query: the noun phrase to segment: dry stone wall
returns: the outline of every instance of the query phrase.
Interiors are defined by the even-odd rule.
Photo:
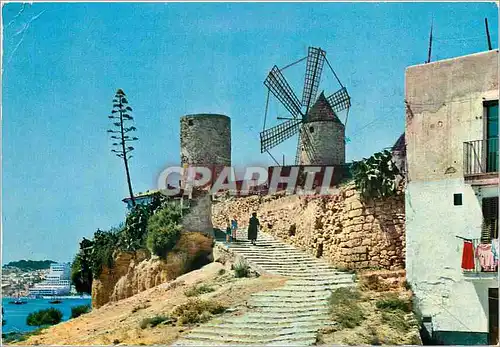
[[[294,245],[319,258],[323,258],[339,268],[358,269],[376,268],[392,270],[403,269],[405,256],[405,233],[404,194],[400,188],[394,197],[370,201],[363,201],[352,183],[341,188],[334,195],[319,197],[309,197],[294,195],[287,196],[281,195],[234,197],[213,204],[212,218],[214,226],[225,230],[228,218],[236,216],[241,227],[247,228],[249,218],[252,212],[256,212],[264,230],[290,244]]]

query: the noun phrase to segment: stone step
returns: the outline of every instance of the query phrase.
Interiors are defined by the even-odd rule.
[[[335,272],[330,270],[316,269],[294,270],[276,269],[272,268],[268,268],[268,267],[264,265],[259,266],[267,271],[273,271],[273,272],[286,274],[290,276],[296,276],[303,275],[314,276],[315,278],[332,277],[339,277],[339,274]]]
[[[326,292],[330,293],[335,290],[339,288],[346,288],[353,287],[357,286],[353,283],[344,283],[346,284],[330,285],[307,286],[291,286],[284,288],[281,289],[281,291],[286,292],[294,292],[311,293]]]
[[[289,327],[277,329],[255,329],[252,327],[243,328],[237,327],[210,327],[206,326],[204,327],[197,328],[191,331],[197,334],[221,336],[228,337],[236,337],[240,336],[249,337],[255,337],[262,338],[266,337],[270,339],[292,335],[300,333],[306,333],[315,332],[318,328],[315,326],[311,326]]]
[[[332,322],[328,320],[319,320],[315,319],[299,320],[282,319],[278,322],[269,319],[265,320],[261,319],[248,319],[240,321],[226,321],[218,323],[212,322],[213,323],[208,323],[204,326],[210,327],[225,328],[238,328],[245,329],[250,327],[254,330],[277,330],[289,327],[302,327],[306,326],[309,327],[313,326],[316,327],[320,327],[328,325]]]
[[[184,337],[184,339],[200,341],[210,341],[216,343],[235,343],[260,344],[275,343],[282,342],[287,345],[292,344],[296,341],[310,340],[312,337],[315,341],[316,333],[310,333],[310,332],[294,334],[287,336],[271,338],[235,336],[217,336],[215,335],[192,332],[190,334]]]
[[[322,307],[313,307],[309,308],[305,307],[290,308],[281,306],[271,306],[257,307],[252,310],[255,313],[260,313],[260,314],[264,313],[272,315],[279,315],[284,316],[289,315],[292,317],[302,315],[306,316],[307,315],[317,315],[328,314],[329,310],[327,305],[323,305]]]
[[[265,303],[278,303],[282,305],[286,305],[292,307],[298,306],[296,305],[317,303],[326,304],[326,303],[330,295],[324,295],[321,297],[311,297],[301,298],[297,296],[293,297],[274,296],[272,297],[252,297],[249,301],[250,306],[256,306]]]
[[[289,299],[293,299],[314,300],[328,298],[330,295],[330,291],[314,292],[310,292],[280,291],[268,291],[270,292],[256,293],[251,295],[251,299],[258,298],[264,298]]]
[[[326,305],[327,303],[326,299],[318,300],[313,301],[315,302],[305,301],[304,302],[277,300],[270,300],[266,298],[256,299],[250,300],[249,305],[250,306],[257,309],[264,309],[262,308],[271,309],[289,309],[306,311],[311,310],[321,310],[327,307]],[[286,306],[284,306],[286,302]]]
[[[286,321],[288,325],[292,321],[299,322],[304,321],[310,322],[312,321],[323,322],[331,318],[329,313],[308,312],[304,313],[297,313],[293,315],[289,315],[278,313],[268,313],[260,312],[260,315],[251,313],[245,316],[245,320],[241,320],[241,322],[256,322],[264,324],[285,324]],[[237,321],[240,322],[240,320]]]
[[[219,242],[236,255],[241,257],[264,272],[290,277],[284,286],[270,291],[252,294],[247,303],[251,309],[241,316],[226,318],[224,316],[195,328],[174,344],[174,346],[191,345],[281,345],[311,345],[315,343],[318,329],[332,324],[328,304],[331,291],[337,288],[355,286],[353,274],[339,271],[329,263],[303,251],[280,241],[265,233],[259,233],[256,247],[246,239],[246,230],[242,228],[238,233],[238,242],[226,244]]]

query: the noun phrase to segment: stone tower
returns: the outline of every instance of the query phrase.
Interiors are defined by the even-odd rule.
[[[180,124],[180,136],[181,164],[222,167],[231,165],[231,122],[230,118],[224,115],[216,114],[194,114],[181,117]]]
[[[307,122],[302,125],[301,130],[301,137],[299,153],[299,165],[339,165],[345,163],[345,130],[344,126],[332,109],[323,92],[322,92],[313,106],[312,106],[307,115]],[[313,148],[315,162],[313,162],[307,153],[311,152],[310,147]],[[306,137],[310,140],[311,145],[305,140]]]
[[[212,170],[213,182],[224,167],[231,165],[231,122],[230,118],[224,115],[214,114],[194,114],[181,117],[180,124],[180,136],[181,162],[182,166],[201,166],[208,167]],[[211,197],[205,189],[194,191],[189,200],[190,210],[188,214],[184,216],[182,222],[184,230],[204,232],[213,236],[213,227],[211,217],[212,204]]]

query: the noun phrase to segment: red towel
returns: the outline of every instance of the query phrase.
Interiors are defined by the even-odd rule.
[[[467,270],[473,270],[475,269],[474,260],[474,252],[472,243],[469,241],[464,241],[463,251],[462,260],[462,269]]]

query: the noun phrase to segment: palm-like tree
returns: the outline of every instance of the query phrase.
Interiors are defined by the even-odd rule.
[[[113,109],[108,118],[113,120],[114,129],[107,130],[113,140],[114,139],[112,152],[118,157],[123,159],[130,197],[132,201],[132,205],[135,206],[136,204],[133,192],[128,163],[129,159],[132,158],[131,152],[134,150],[134,146],[129,146],[130,142],[138,140],[138,138],[130,135],[137,130],[135,127],[130,125],[134,118],[129,113],[133,110],[128,104],[125,94],[122,89],[118,89],[113,100]]]

